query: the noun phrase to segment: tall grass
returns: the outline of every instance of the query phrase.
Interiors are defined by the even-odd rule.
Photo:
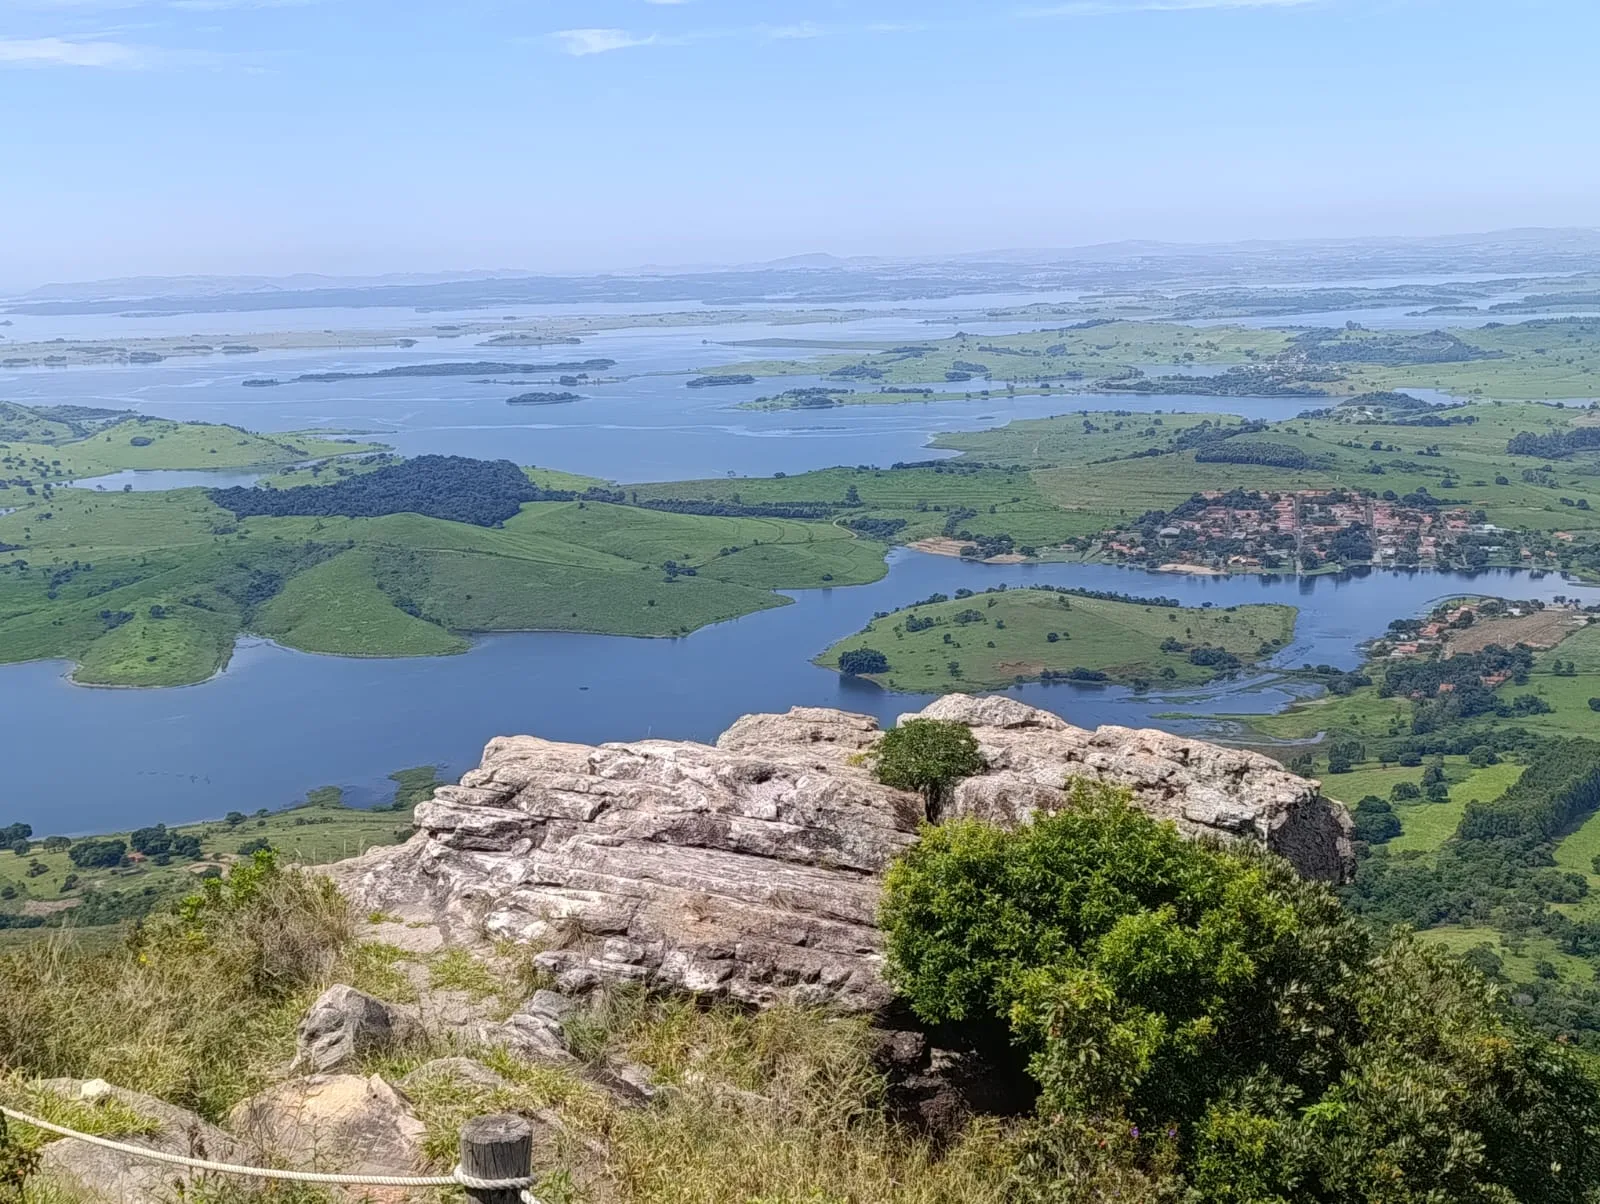
[[[1007,1198],[1012,1142],[995,1123],[976,1123],[942,1150],[896,1124],[884,1110],[885,1081],[874,1065],[867,1024],[790,1006],[752,1014],[725,1005],[703,1009],[688,1001],[651,999],[628,991],[610,996],[580,1029],[580,1046],[596,1058],[624,1058],[648,1065],[665,1091],[652,1108],[614,1110],[605,1121],[603,1136],[609,1152],[604,1177],[615,1200],[652,1204],[994,1204]]]
[[[504,1049],[459,1049],[447,1041],[371,1059],[362,1070],[396,1080],[429,1058],[468,1051],[504,1078],[487,1087],[439,1076],[411,1087],[412,1103],[428,1129],[423,1158],[442,1168],[453,1162],[459,1127],[473,1115],[514,1110],[540,1119],[539,1196],[549,1204],[998,1204],[1012,1197],[1017,1140],[997,1124],[981,1123],[939,1149],[895,1124],[883,1107],[885,1084],[872,1063],[870,1035],[864,1023],[783,1006],[758,1014],[620,991],[603,996],[569,1024],[569,1036],[589,1065],[527,1063]],[[316,992],[336,977],[365,986],[400,980],[396,951],[355,944],[346,904],[324,881],[277,869],[267,858],[244,866],[173,912],[152,919],[114,948],[80,948],[68,936],[0,953],[0,1086],[27,1093],[26,1080],[55,1076],[100,1077],[222,1120],[234,1103],[267,1085],[293,1053],[295,1023]],[[500,987],[515,995],[537,984],[503,952],[492,964],[505,981],[497,985],[456,955],[437,959],[438,985],[478,989],[493,1006]],[[593,1081],[594,1066],[625,1060],[646,1064],[663,1090],[649,1107],[625,1107]],[[322,1204],[325,1194],[220,1181],[192,1196],[197,1204]],[[71,1194],[42,1181],[29,1186],[30,1199],[74,1204]]]
[[[213,1119],[265,1083],[270,1068],[292,1054],[296,1021],[312,994],[329,979],[351,934],[346,904],[324,880],[278,870],[266,860],[234,870],[235,883],[212,886],[196,902],[178,912],[155,917],[117,947],[101,950],[80,949],[69,932],[0,954],[0,1067],[22,1076],[100,1078],[162,1098]]]

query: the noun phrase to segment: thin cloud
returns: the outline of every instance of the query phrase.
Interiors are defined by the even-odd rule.
[[[143,48],[110,41],[74,41],[53,37],[28,39],[0,39],[0,67],[63,67],[136,69],[151,65],[151,54]]]
[[[557,31],[552,35],[560,44],[566,54],[577,57],[582,57],[653,44],[660,40],[654,35],[635,35],[626,30],[610,28],[583,28]]]
[[[169,6],[174,9],[196,12],[214,12],[256,9],[305,7],[317,3],[319,0],[169,0]]]
[[[768,28],[764,30],[766,37],[775,40],[801,40],[818,38],[824,36],[824,29],[812,22],[807,21],[794,24]]]
[[[1213,10],[1230,10],[1303,7],[1321,2],[1321,0],[1072,0],[1072,2],[1027,10],[1022,14],[1031,17],[1063,17],[1115,15],[1140,12],[1183,12]]]

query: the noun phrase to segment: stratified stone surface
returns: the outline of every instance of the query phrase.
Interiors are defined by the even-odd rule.
[[[541,961],[569,992],[604,981],[631,981],[765,1005],[784,998],[874,1012],[889,1003],[876,918],[882,872],[915,838],[924,813],[920,797],[878,785],[860,756],[881,734],[874,718],[825,709],[797,708],[784,715],[746,715],[710,745],[662,740],[591,747],[522,736],[492,740],[479,767],[417,809],[418,834],[402,847],[379,849],[330,870],[357,905],[436,923],[456,943],[504,937],[543,946]],[[1009,699],[952,695],[921,713],[969,725],[989,767],[956,787],[948,813],[1018,824],[1040,808],[1060,805],[1073,778],[1126,786],[1140,807],[1191,834],[1257,842],[1280,853],[1309,876],[1341,880],[1350,867],[1349,820],[1342,808],[1321,798],[1317,783],[1294,776],[1268,758],[1159,732],[1107,727],[1091,732]]]

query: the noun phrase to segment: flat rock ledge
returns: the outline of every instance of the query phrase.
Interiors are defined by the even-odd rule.
[[[924,813],[920,797],[879,785],[859,757],[881,734],[875,718],[827,709],[795,708],[784,715],[746,715],[711,745],[657,740],[589,746],[518,736],[491,740],[479,767],[417,808],[417,834],[403,846],[378,849],[328,870],[358,906],[437,925],[453,944],[505,938],[541,946],[540,961],[569,993],[605,982],[632,982],[767,1005],[784,999],[876,1013],[893,995],[882,976],[882,939],[876,923],[882,872],[915,838]],[[1157,731],[1107,727],[1090,732],[1008,698],[950,695],[919,714],[969,725],[987,761],[986,771],[957,785],[947,812],[1012,825],[1061,800],[1068,781],[1082,779],[1127,787],[1139,807],[1190,835],[1256,842],[1284,856],[1308,877],[1342,881],[1352,869],[1349,819],[1342,806],[1321,798],[1319,783],[1292,775],[1271,759]]]

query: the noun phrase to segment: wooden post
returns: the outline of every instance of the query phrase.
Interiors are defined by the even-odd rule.
[[[530,1175],[532,1164],[532,1131],[529,1122],[520,1116],[505,1114],[473,1118],[464,1125],[460,1134],[460,1166],[465,1175],[484,1180],[512,1179]],[[468,1188],[465,1195],[472,1204],[520,1204],[521,1189],[478,1191]]]

